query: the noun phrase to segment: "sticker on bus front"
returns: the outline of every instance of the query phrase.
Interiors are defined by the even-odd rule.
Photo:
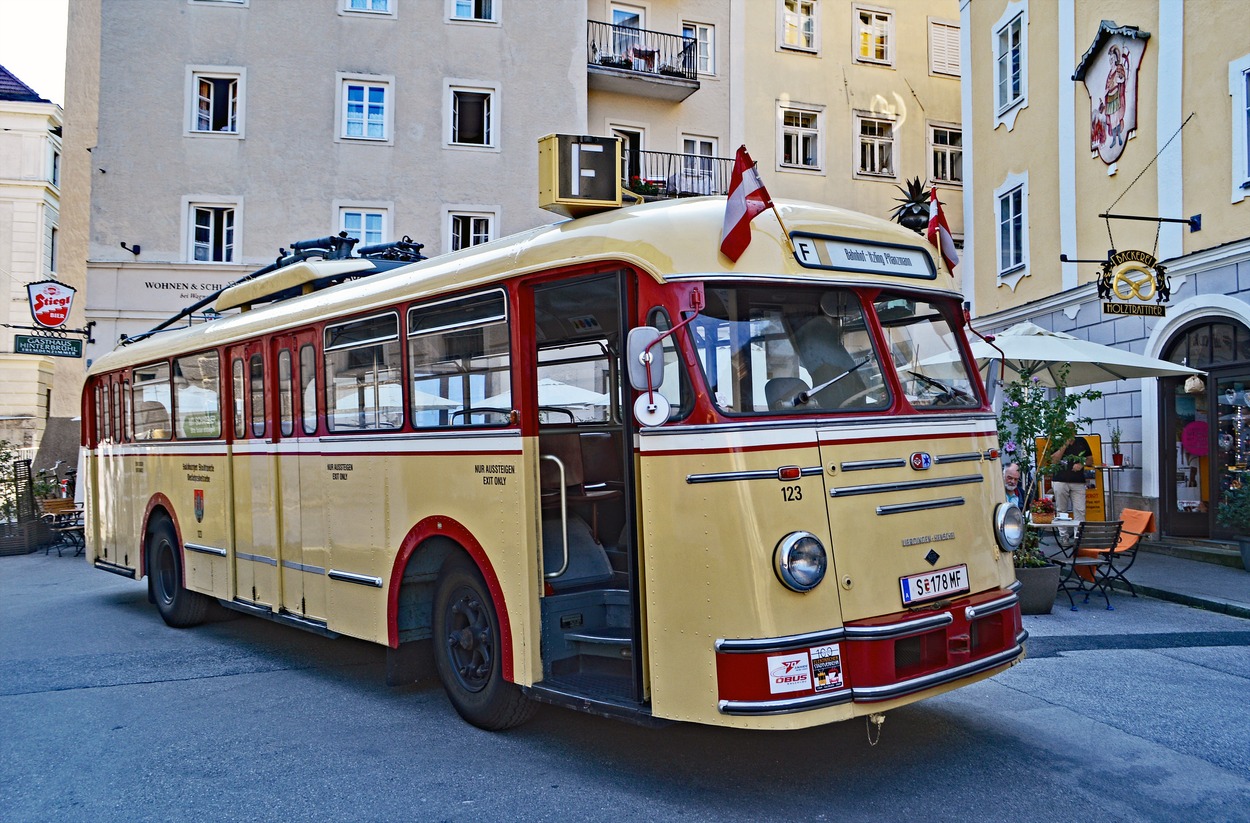
[[[899,578],[903,605],[910,605],[969,591],[970,585],[966,563],[954,567],[911,575]]]

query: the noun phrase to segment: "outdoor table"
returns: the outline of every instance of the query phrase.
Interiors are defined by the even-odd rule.
[[[1044,542],[1049,536],[1059,551],[1051,553],[1043,552],[1049,559],[1068,555],[1074,543],[1076,529],[1083,521],[1072,519],[1056,519],[1049,523],[1035,523],[1030,520],[1025,523],[1028,527],[1038,530],[1040,539]]]

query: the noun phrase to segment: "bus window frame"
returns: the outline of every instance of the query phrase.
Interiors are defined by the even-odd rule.
[[[277,376],[277,384],[278,424],[279,432],[282,437],[293,437],[295,430],[295,412],[293,388],[293,378],[294,374],[292,352],[289,347],[281,346],[278,350],[276,362]],[[283,372],[285,364],[285,378]]]
[[[403,431],[407,424],[408,391],[406,386],[407,376],[404,354],[404,340],[401,314],[403,306],[392,306],[361,315],[341,318],[321,326],[321,365],[323,377],[322,394],[325,405],[324,422],[326,433],[333,435],[375,435],[379,433],[397,433]],[[393,368],[397,371],[401,405],[399,422],[393,426],[361,426],[354,428],[337,428],[334,423],[337,413],[337,400],[332,404],[330,394],[335,388],[329,377],[330,369],[329,358],[333,353],[374,346],[381,346],[394,342],[397,349],[397,365],[383,361],[388,369]],[[394,321],[394,334],[385,336],[329,345],[329,336],[335,330],[390,316]],[[376,399],[379,403],[374,412],[375,419],[379,417],[381,394],[379,389]],[[356,411],[363,421],[365,414],[363,407]],[[383,383],[375,383],[376,388]]]
[[[318,433],[319,421],[318,405],[320,401],[320,393],[317,374],[318,355],[316,344],[312,342],[303,342],[299,347],[300,407],[301,430],[305,436],[314,436]],[[309,367],[311,378],[310,383],[312,387],[311,400],[311,416],[308,401],[308,384],[304,383],[305,365]],[[306,365],[304,355],[307,351],[311,355]]]
[[[413,341],[419,338],[442,334],[460,329],[482,328],[502,324],[507,342],[507,362],[506,369],[508,390],[512,391],[512,378],[516,368],[517,354],[514,340],[510,296],[506,288],[496,287],[490,289],[454,295],[429,302],[413,302],[404,307],[402,352],[405,385],[410,390],[406,410],[406,421],[414,431],[438,431],[487,428],[506,428],[513,425],[510,411],[501,422],[453,423],[454,415],[449,416],[449,423],[436,425],[418,425],[416,418],[417,411],[414,407],[416,372],[414,365]],[[413,316],[443,306],[488,298],[498,295],[501,313],[413,330]]]
[[[191,352],[171,358],[171,415],[175,440],[216,440],[224,437],[222,415],[221,353],[216,348]],[[217,362],[216,381],[216,404],[217,431],[213,435],[194,435],[185,433],[186,423],[179,410],[179,390],[177,382],[182,371],[181,361],[211,357]]]
[[[139,428],[136,420],[135,429],[135,439],[147,441],[173,441],[173,407],[172,366],[167,358],[137,366],[132,369],[132,375],[131,392],[140,391],[159,384],[161,380],[140,381],[139,376],[146,369],[163,369],[165,373],[163,380],[166,387],[169,405],[163,407],[168,427],[164,429],[157,427],[147,428],[144,433],[146,437],[140,435]],[[141,411],[137,401],[133,405],[136,418]],[[155,437],[154,433],[165,431],[165,437]]]
[[[266,363],[263,351],[257,350],[247,355],[246,372],[247,394],[248,402],[247,427],[248,437],[262,439],[266,437],[266,433],[269,429],[266,411],[267,389]],[[259,410],[257,406],[257,389],[259,389]]]

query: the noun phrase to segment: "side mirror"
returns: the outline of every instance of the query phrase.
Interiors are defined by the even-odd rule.
[[[630,330],[627,338],[626,363],[631,387],[637,391],[645,391],[649,388],[658,389],[663,381],[663,361],[662,350],[651,346],[662,337],[661,333],[656,327],[642,326]]]
[[[984,375],[986,388],[991,406],[996,415],[1001,411],[1003,400],[1003,394],[1001,390],[1001,376],[1003,372],[1003,364],[1000,359],[994,358],[989,361]]]

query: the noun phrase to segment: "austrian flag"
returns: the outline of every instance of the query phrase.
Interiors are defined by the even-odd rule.
[[[937,196],[936,187],[933,187],[930,194],[929,221],[926,236],[929,242],[937,248],[948,268],[948,272],[954,277],[953,269],[959,262],[959,257],[948,225]]]
[[[759,213],[772,206],[771,200],[745,147],[741,146],[737,151],[728,194],[720,248],[722,253],[736,262],[750,243],[750,223]]]

